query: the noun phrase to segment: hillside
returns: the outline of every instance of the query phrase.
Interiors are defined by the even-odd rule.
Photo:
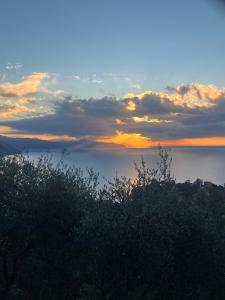
[[[0,143],[6,144],[10,147],[18,149],[20,151],[40,151],[47,150],[60,149],[64,149],[71,145],[71,143],[69,142],[60,142],[47,141],[29,138],[12,138],[4,136],[0,136]]]

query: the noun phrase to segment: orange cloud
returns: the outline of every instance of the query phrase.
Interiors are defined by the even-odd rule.
[[[155,147],[156,146],[160,144],[162,146],[197,146],[225,146],[225,137],[205,137],[203,138],[187,138],[176,140],[165,140],[155,141],[152,143]]]
[[[1,84],[0,85],[0,95],[4,97],[22,97],[33,94],[39,92],[40,84],[41,86],[42,81],[48,77],[47,73],[38,72],[40,73],[33,73],[27,77],[26,76],[25,80],[19,83],[15,83],[15,84],[8,82]]]
[[[41,89],[41,84],[44,79],[48,77],[48,73],[43,73],[33,73],[25,78],[22,82],[16,83],[12,83],[8,82],[0,84],[0,99],[2,103],[0,110],[0,118],[3,119],[11,118],[20,114],[29,113],[36,111],[30,105],[35,102],[35,97],[27,97],[28,95],[32,95],[41,92],[46,92],[42,87]]]
[[[222,98],[220,97],[225,97],[225,89],[223,88],[221,89],[213,85],[205,85],[197,83],[195,84],[186,84],[180,85],[175,88],[168,87],[169,93],[160,92],[156,92],[149,90],[142,92],[144,93],[137,94],[129,93],[124,96],[124,99],[130,99],[129,103],[132,99],[137,98],[135,99],[141,100],[147,96],[154,96],[158,97],[160,101],[168,100],[172,102],[177,105],[184,106],[191,108],[199,107],[200,108],[208,108],[212,107],[215,103],[215,102]]]
[[[130,100],[131,101],[128,101],[126,108],[127,110],[131,111],[135,111],[136,110],[136,106],[135,102]]]
[[[75,137],[74,136],[66,135],[60,135],[42,134],[33,134],[15,133],[8,133],[8,134],[5,132],[6,133],[1,135],[14,138],[24,138],[37,139],[47,141],[76,141],[79,139]],[[1,126],[0,129],[1,131]]]
[[[34,97],[26,98],[28,97],[23,97],[19,99],[19,103],[28,104],[34,103],[35,102],[35,98]]]
[[[124,146],[128,148],[146,148],[151,146],[151,139],[142,135],[138,133],[127,133],[120,131],[116,131],[116,133],[114,136],[110,136],[100,137],[100,138],[96,140],[96,142],[107,143],[112,143]]]
[[[119,119],[116,119],[115,121],[117,125],[125,125],[126,124],[123,120]]]
[[[14,116],[18,114],[26,112],[31,112],[35,110],[33,109],[31,109],[23,105],[17,104],[13,105],[7,105],[1,110],[0,111],[0,118],[3,119],[10,118],[8,117]]]
[[[0,126],[0,134],[3,133],[9,133],[14,131],[14,129],[8,126]]]
[[[153,140],[150,138],[142,135],[138,133],[127,133],[120,131],[116,131],[116,134],[112,136],[107,136],[99,137],[95,142],[106,143],[110,143],[119,145],[124,146],[127,148],[145,148],[156,147],[160,145],[166,147],[171,146],[171,147],[194,146],[225,146],[225,137],[217,137],[191,138],[187,138],[175,140]]]
[[[174,93],[170,96],[169,96],[171,101],[178,105],[186,105],[191,108],[194,107],[204,107],[208,108],[213,106],[215,101],[219,100],[221,97],[225,95],[225,93],[224,89],[220,89],[213,85],[206,85],[200,84],[196,83],[198,84],[181,85],[174,89]]]

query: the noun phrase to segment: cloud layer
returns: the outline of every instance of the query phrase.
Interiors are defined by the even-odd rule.
[[[50,97],[50,93],[43,89],[42,83],[49,75],[45,73],[33,73],[17,84],[7,83],[0,85],[0,115],[1,121],[0,126],[7,128],[7,132],[2,133],[9,136],[26,137],[54,140],[88,140],[108,144],[114,144],[129,147],[136,147],[140,148],[154,146],[158,144],[179,146],[190,145],[225,145],[225,89],[213,85],[193,84],[185,84],[174,87],[167,87],[165,91],[155,92],[150,90],[137,94],[130,93],[119,99],[110,97],[106,97],[99,99],[74,99],[70,97],[54,100],[54,110],[50,114],[46,108],[41,115],[35,115],[35,107],[32,97],[39,93],[45,93],[45,98]],[[28,112],[34,115],[4,121],[4,119]],[[61,94],[55,94],[58,98]],[[15,103],[11,104],[14,98]]]

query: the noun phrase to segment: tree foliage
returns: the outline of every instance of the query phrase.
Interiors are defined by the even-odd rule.
[[[202,300],[221,299],[225,298],[225,189],[220,186],[212,185],[205,187],[202,181],[198,179],[194,182],[176,183],[172,176],[170,167],[171,161],[169,153],[161,148],[157,168],[149,168],[143,160],[140,165],[135,165],[137,176],[135,180],[124,177],[115,179],[102,188],[98,187],[98,176],[92,169],[85,173],[78,169],[67,168],[62,162],[55,166],[49,158],[43,157],[34,162],[21,155],[10,157],[0,157],[0,299],[15,300],[75,299],[79,300],[98,299],[120,300],[159,299],[198,299]]]

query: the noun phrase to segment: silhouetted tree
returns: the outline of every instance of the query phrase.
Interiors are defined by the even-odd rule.
[[[101,188],[98,187],[98,176],[90,169],[87,174],[78,169],[66,168],[61,161],[57,166],[53,164],[50,159],[43,157],[34,162],[23,156],[0,157],[0,298],[6,300],[43,300],[48,299],[105,300],[180,299],[217,300],[225,298],[225,188],[214,185],[206,186],[199,179],[194,182],[176,183],[170,172],[171,159],[169,153],[164,149],[160,149],[160,160],[155,168],[148,167],[143,159],[140,165],[135,165],[137,176],[134,180],[124,177],[116,178]]]

